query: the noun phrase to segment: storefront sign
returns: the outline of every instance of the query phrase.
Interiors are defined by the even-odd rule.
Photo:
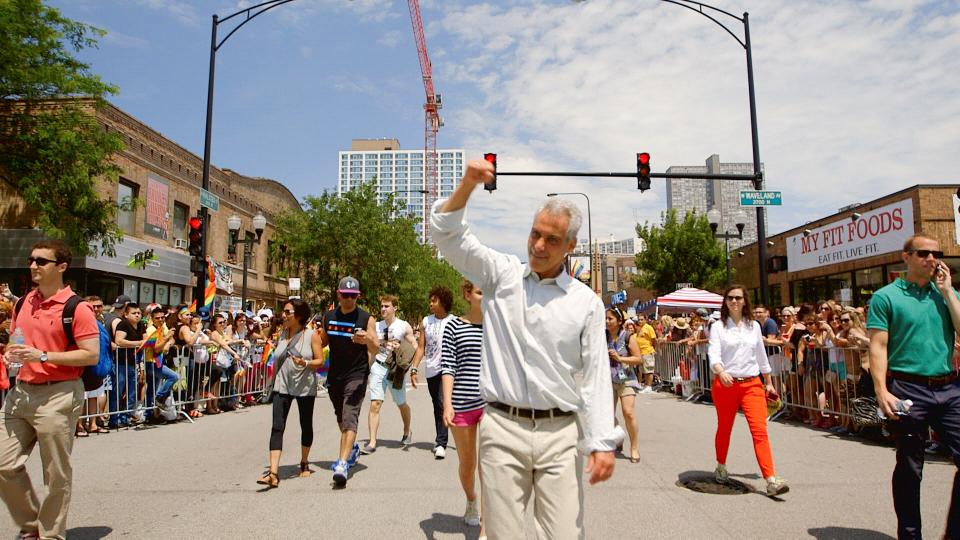
[[[906,199],[863,214],[858,220],[846,218],[808,231],[808,234],[799,234],[787,238],[788,271],[792,272],[835,264],[901,250],[905,240],[914,234],[913,199]]]
[[[952,197],[953,204],[953,208],[955,227],[955,240],[958,246],[960,243],[960,198],[956,193]],[[960,193],[960,190],[957,191]]]
[[[147,181],[146,212],[144,233],[151,236],[162,239],[167,239],[169,224],[169,183],[149,173]]]

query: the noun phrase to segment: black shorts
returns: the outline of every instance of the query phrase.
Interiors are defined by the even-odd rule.
[[[350,378],[344,380],[328,381],[328,393],[333,405],[340,431],[357,431],[359,415],[366,392],[367,378]]]

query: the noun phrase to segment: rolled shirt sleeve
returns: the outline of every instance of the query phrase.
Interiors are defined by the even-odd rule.
[[[603,305],[596,297],[586,317],[586,324],[581,336],[581,351],[583,368],[582,395],[584,404],[581,418],[583,422],[584,436],[581,449],[587,453],[598,451],[614,451],[619,443],[624,440],[624,432],[614,421],[613,396],[605,334],[605,317]]]

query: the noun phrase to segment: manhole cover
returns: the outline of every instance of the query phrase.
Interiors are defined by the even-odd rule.
[[[727,483],[723,484],[717,483],[712,474],[705,473],[696,475],[681,475],[681,477],[677,482],[678,486],[697,492],[716,495],[738,495],[750,493],[753,490],[748,486],[736,480],[730,479]]]

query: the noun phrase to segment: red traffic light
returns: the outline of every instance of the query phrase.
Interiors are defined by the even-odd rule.
[[[484,153],[484,160],[492,164],[494,169],[494,173],[492,182],[487,183],[483,186],[486,191],[491,192],[497,189],[497,180],[496,176],[497,166],[497,153]]]
[[[485,153],[484,155],[484,159],[489,162],[495,166],[496,166],[497,162],[497,154],[493,153]]]
[[[638,153],[637,156],[637,160],[639,164],[645,165],[649,165],[650,161],[650,157],[649,153]]]
[[[191,217],[189,220],[189,226],[191,230],[199,230],[202,226],[202,220],[198,217]]]

